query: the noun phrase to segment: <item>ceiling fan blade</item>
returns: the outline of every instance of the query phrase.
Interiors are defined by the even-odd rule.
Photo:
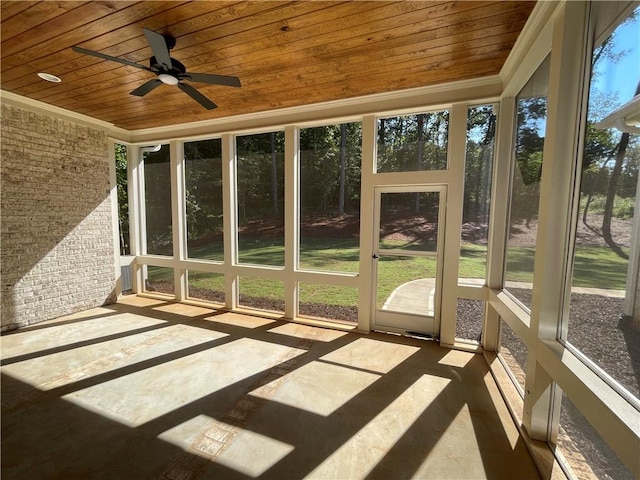
[[[132,95],[139,96],[141,97],[145,95],[162,84],[163,82],[157,78],[149,81],[129,93]]]
[[[71,49],[78,53],[89,55],[111,61],[117,62],[126,65],[149,71],[153,71],[151,69],[145,66],[120,58],[107,55],[102,53],[89,50],[80,47],[74,46]]]
[[[205,108],[209,110],[213,109],[218,106],[202,94],[196,89],[190,85],[182,83],[178,83],[179,88],[190,96]]]
[[[161,35],[147,28],[143,28],[144,33],[155,57],[157,62],[165,65],[167,70],[171,69],[172,65],[168,48],[164,37]]]
[[[188,73],[183,76],[191,81],[211,84],[238,87],[242,86],[238,77],[232,76],[218,75],[212,74],[192,73]]]

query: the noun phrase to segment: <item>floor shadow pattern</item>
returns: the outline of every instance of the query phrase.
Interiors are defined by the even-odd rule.
[[[540,478],[512,422],[481,356],[439,348],[435,343],[379,333],[365,336],[250,316],[130,297],[128,301],[70,318],[48,322],[2,336],[2,475],[4,479],[127,479],[370,478]]]

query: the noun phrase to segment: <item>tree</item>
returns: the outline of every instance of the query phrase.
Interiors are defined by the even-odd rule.
[[[339,215],[344,215],[345,211],[344,205],[345,199],[345,179],[346,171],[345,173],[346,165],[346,124],[341,124],[340,127],[341,134],[340,135],[340,178],[339,201]]]
[[[603,217],[602,230],[602,234],[605,241],[608,245],[620,255],[628,259],[628,257],[618,246],[614,241],[611,234],[611,219],[613,215],[613,205],[618,184],[622,171],[623,162],[626,156],[627,149],[629,144],[630,136],[629,132],[623,132],[616,148],[615,152],[615,163],[612,171],[606,198]],[[634,96],[640,94],[640,80],[635,91]]]
[[[469,109],[467,120],[467,139],[465,165],[464,204],[463,208],[464,222],[473,222],[477,224],[488,224],[489,199],[491,188],[491,179],[493,151],[493,143],[495,135],[496,116],[491,105],[481,105]]]
[[[514,174],[514,187],[512,193],[511,217],[526,221],[526,225],[529,229],[531,221],[537,216],[538,212],[540,185],[542,170],[544,139],[544,131],[546,122],[547,106],[546,96],[537,96],[528,98],[519,98],[518,105],[516,142],[516,166]]]
[[[625,58],[626,51],[615,51],[619,44],[616,40],[617,29],[593,51],[591,67],[591,83],[587,125],[585,137],[585,147],[583,157],[583,182],[582,189],[587,196],[582,216],[583,223],[590,228],[587,222],[588,214],[595,192],[599,193],[602,185],[606,186],[601,233],[604,240],[610,248],[623,258],[628,258],[614,240],[611,229],[615,198],[620,184],[636,184],[623,178],[626,172],[636,178],[637,168],[630,168],[629,162],[626,169],[624,164],[630,142],[629,132],[622,132],[614,147],[614,133],[612,129],[606,130],[597,129],[593,126],[597,118],[602,118],[617,106],[617,92],[601,91],[598,80],[603,68],[610,69]],[[629,16],[622,25],[636,22],[636,11]],[[640,94],[640,79],[638,79],[634,95]],[[594,166],[601,161],[600,167],[593,180]],[[612,159],[615,163],[610,171],[608,165]],[[635,196],[635,187],[632,188],[633,196]]]
[[[222,213],[222,165],[221,142],[220,138],[193,142],[186,142],[184,146],[185,158],[185,191],[187,226],[187,237],[189,242],[206,239],[210,240],[220,235],[223,228]]]
[[[130,255],[129,234],[129,216],[128,193],[127,158],[127,146],[115,143],[115,150],[116,180],[117,188],[118,210],[119,236],[120,250],[120,255]]]

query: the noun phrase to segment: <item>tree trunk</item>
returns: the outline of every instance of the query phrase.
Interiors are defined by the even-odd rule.
[[[623,258],[628,259],[628,257],[614,241],[611,235],[611,221],[613,214],[613,206],[618,182],[621,176],[623,163],[629,142],[630,136],[629,132],[624,132],[616,148],[615,162],[608,187],[604,211],[602,229],[603,238],[613,251]],[[640,94],[640,82],[637,83],[634,95]]]
[[[339,198],[339,215],[344,215],[345,211],[345,181],[346,159],[346,124],[341,124],[340,154],[340,175]]]
[[[629,133],[625,132],[622,135],[616,150],[615,163],[611,175],[608,187],[603,216],[602,231],[603,238],[609,247],[613,250],[620,256],[624,258],[628,258],[612,238],[611,231],[611,222],[613,214],[613,208],[617,186],[619,180],[621,176],[623,163],[629,141]]]

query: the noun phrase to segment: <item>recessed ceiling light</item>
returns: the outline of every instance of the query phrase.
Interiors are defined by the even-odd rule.
[[[62,82],[60,78],[54,75],[47,73],[41,72],[37,74],[40,78],[41,78],[47,81],[55,83],[59,83]]]

